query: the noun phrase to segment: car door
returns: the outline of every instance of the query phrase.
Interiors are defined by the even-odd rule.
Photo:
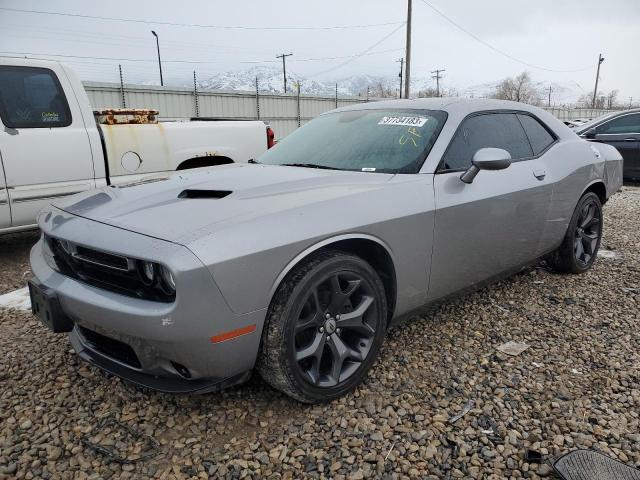
[[[4,172],[1,154],[0,151],[0,229],[7,228],[11,226],[11,215],[8,198],[8,193],[6,187],[5,177]]]
[[[474,114],[464,119],[453,137],[434,176],[435,214],[434,243],[428,300],[434,300],[483,282],[535,259],[541,252],[540,242],[551,197],[543,162],[535,155],[516,112],[497,111]],[[459,177],[471,164],[472,157],[477,150],[486,147],[502,148],[511,154],[512,164],[504,170],[479,172],[471,184],[464,184]]]
[[[34,224],[37,212],[53,198],[71,194],[91,188],[94,184],[93,162],[90,144],[78,103],[72,93],[68,98],[64,91],[73,92],[62,69],[54,67],[49,68],[15,65],[0,65],[0,117],[2,124],[0,131],[0,148],[5,170],[6,180],[14,227]]]
[[[597,126],[595,130],[595,136],[592,141],[600,142],[609,144],[615,147],[622,154],[624,161],[624,169],[623,174],[624,178],[632,179],[636,179],[640,178],[640,113],[632,113],[618,116]]]

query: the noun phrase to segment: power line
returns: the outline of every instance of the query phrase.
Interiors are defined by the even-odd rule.
[[[222,29],[253,30],[331,30],[372,28],[393,25],[403,24],[405,22],[390,22],[370,24],[327,26],[254,26],[195,24],[148,20],[98,16],[47,11],[37,10],[20,9],[5,7],[0,7],[0,10],[24,13],[29,13],[45,15],[50,15],[81,18],[88,19],[112,21],[138,23],[150,25],[161,25],[187,27]]]
[[[6,55],[57,57],[73,59],[80,58],[78,59],[100,60],[116,62],[120,62],[124,61],[131,62],[155,62],[157,60],[137,58],[126,58],[104,57],[87,56],[62,54],[28,52],[0,51],[0,54],[8,54]],[[296,62],[303,62],[322,61],[344,59],[353,59],[357,57],[384,54],[401,50],[401,48],[355,54],[343,56],[322,57],[295,59],[289,60]],[[218,63],[224,63],[227,62],[223,60],[207,61],[184,60],[163,60],[163,63],[211,64]],[[249,61],[239,61],[239,63],[249,64],[254,63],[258,64],[265,63],[279,63],[279,60],[251,60]],[[95,64],[101,65],[99,62]]]
[[[307,78],[311,78],[319,76],[333,71],[343,67],[355,60],[363,56],[367,55],[376,47],[385,41],[393,35],[402,28],[405,26],[404,22],[398,26],[389,33],[379,40],[358,54],[354,55],[354,56],[338,65],[328,69],[316,73],[312,75],[307,76]]]
[[[572,70],[560,70],[543,67],[532,64],[513,56],[506,52],[497,48],[463,27],[450,18],[426,0],[419,0],[455,27],[475,40],[494,51],[516,62],[535,69],[558,73],[574,73],[589,70],[593,67],[588,67]]]

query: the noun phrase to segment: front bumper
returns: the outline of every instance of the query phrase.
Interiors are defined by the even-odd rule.
[[[191,380],[183,378],[178,375],[158,376],[149,374],[129,367],[100,352],[82,336],[78,328],[74,328],[70,335],[70,341],[76,353],[85,361],[107,372],[122,378],[136,385],[167,393],[208,393],[218,391],[245,381],[250,377],[251,371],[247,371],[227,378],[211,378]]]
[[[175,303],[162,303],[139,299],[100,289],[63,275],[51,267],[41,239],[31,251],[31,269],[37,281],[49,290],[54,291],[62,311],[75,325],[69,336],[73,347],[81,357],[102,369],[139,385],[167,392],[200,392],[216,390],[248,378],[256,360],[266,309],[240,315],[230,309],[208,270],[197,257],[185,247],[88,220],[51,208],[40,217],[40,227],[46,234],[95,248],[144,260],[161,261],[174,272],[178,288]],[[256,326],[252,332],[220,343],[213,343],[211,338],[247,326]],[[129,353],[123,356],[118,351],[124,349]]]

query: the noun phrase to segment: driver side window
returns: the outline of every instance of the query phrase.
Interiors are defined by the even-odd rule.
[[[474,154],[481,148],[500,148],[509,152],[513,160],[521,159],[533,156],[532,149],[521,124],[514,113],[484,113],[469,117],[462,122],[451,142],[441,162],[440,170],[465,170],[469,168]]]
[[[640,133],[640,114],[629,114],[616,118],[597,127],[597,134],[625,134]]]

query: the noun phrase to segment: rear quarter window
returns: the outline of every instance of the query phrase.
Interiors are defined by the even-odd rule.
[[[11,128],[45,128],[64,127],[71,124],[71,113],[63,90],[57,77],[54,72],[46,68],[7,66],[0,66],[0,115],[4,124]]]
[[[549,146],[555,142],[556,138],[548,131],[546,127],[541,124],[539,120],[530,115],[522,114],[518,114],[518,118],[521,123],[530,142],[534,155],[538,155],[545,151]]]

